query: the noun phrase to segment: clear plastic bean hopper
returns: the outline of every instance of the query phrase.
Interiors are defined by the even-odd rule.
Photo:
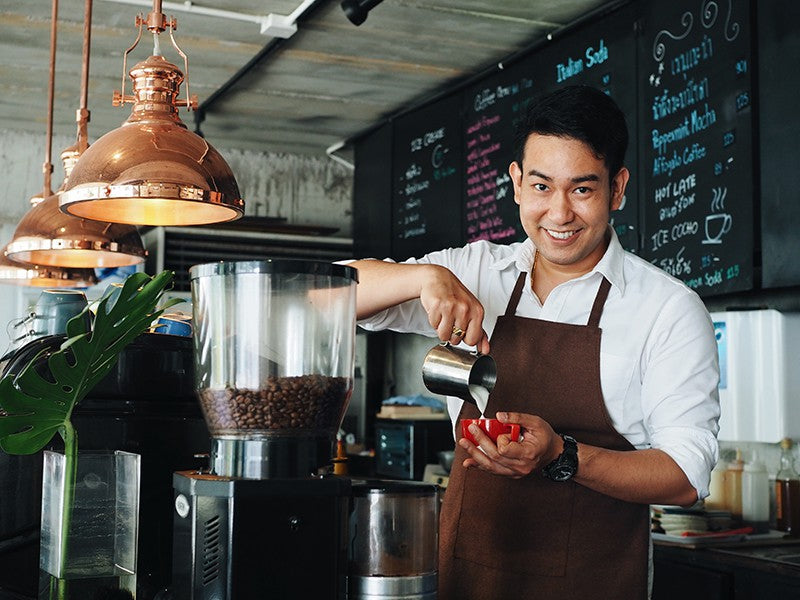
[[[212,467],[214,474],[251,478],[308,476],[330,462],[334,441],[353,388],[355,340],[355,270],[346,266],[313,261],[273,260],[256,262],[223,262],[194,266],[191,271],[194,314],[195,374],[197,392],[212,438]]]

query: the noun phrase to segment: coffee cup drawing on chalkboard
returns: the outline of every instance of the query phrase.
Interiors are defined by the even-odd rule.
[[[719,213],[706,216],[705,221],[705,231],[706,239],[702,240],[702,244],[718,244],[722,243],[722,237],[731,229],[732,223],[732,216],[727,213]]]

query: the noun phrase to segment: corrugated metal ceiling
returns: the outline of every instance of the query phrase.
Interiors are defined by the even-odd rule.
[[[163,13],[177,17],[176,40],[189,57],[191,91],[207,109],[200,128],[207,139],[217,147],[316,155],[366,129],[378,121],[464,79],[609,2],[602,0],[500,0],[493,2],[474,0],[386,0],[371,10],[364,24],[355,27],[345,16],[338,0],[318,0],[298,22],[298,32],[280,43],[261,33],[258,23],[175,10],[165,1]],[[0,128],[45,133],[51,0],[2,1],[0,8]],[[111,107],[112,92],[120,87],[123,51],[136,39],[135,14],[149,12],[153,2],[130,0],[94,0],[89,95],[91,140],[116,127],[130,115],[130,107]],[[75,111],[79,101],[84,1],[60,0],[55,109],[55,133],[75,134]],[[188,2],[179,5],[226,10],[246,16],[289,15],[302,4],[302,0],[234,0],[222,3]],[[209,99],[270,42],[278,46],[208,106]],[[152,42],[146,34],[129,59],[129,67],[152,52]],[[162,54],[180,67],[183,61],[172,48],[167,34],[161,34]],[[182,109],[181,116],[190,129],[195,127],[193,115]]]

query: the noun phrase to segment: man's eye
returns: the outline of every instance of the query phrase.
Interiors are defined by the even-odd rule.
[[[546,184],[540,183],[534,183],[533,186],[534,189],[541,192],[546,191],[548,188]]]
[[[586,194],[590,192],[590,188],[583,186],[576,188],[576,193],[581,194]]]

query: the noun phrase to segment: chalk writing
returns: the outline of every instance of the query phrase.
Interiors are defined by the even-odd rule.
[[[675,256],[671,256],[662,258],[657,261],[658,266],[669,274],[676,277],[692,273],[691,260],[687,260],[684,255],[686,249],[683,245]]]
[[[605,45],[604,40],[600,39],[597,50],[592,46],[587,47],[584,52],[583,56],[575,59],[568,56],[565,63],[558,63],[556,66],[556,81],[560,83],[583,72],[584,68],[591,68],[608,60],[609,56],[608,49]]]
[[[501,150],[505,123],[501,115],[491,115],[485,114],[467,125],[465,143],[467,150],[466,161],[465,216],[467,241],[488,240],[496,241],[506,239],[517,233],[513,225],[506,223],[498,208],[497,202],[507,196],[510,186],[510,178],[507,173],[500,174],[499,166],[495,158]],[[519,90],[520,84],[499,85],[494,88],[494,98],[511,96]]]
[[[646,24],[642,36],[643,48],[652,47],[654,55],[645,57],[640,65],[640,90],[649,96],[643,122],[649,137],[643,155],[648,167],[644,172],[645,208],[644,252],[652,263],[703,294],[722,293],[752,286],[752,203],[752,183],[750,169],[737,169],[735,165],[743,158],[743,164],[749,164],[751,148],[749,57],[749,39],[733,13],[747,14],[750,5],[744,0],[728,0],[726,18],[716,18],[723,13],[715,1],[674,0],[671,4],[652,3],[646,10]],[[727,202],[729,191],[736,190],[736,203]]]
[[[703,62],[708,61],[713,55],[713,46],[710,38],[706,34],[700,43],[681,52],[670,61],[670,70],[673,75],[682,74],[694,69]]]
[[[681,17],[681,24],[686,28],[681,34],[675,34],[666,29],[660,31],[654,36],[653,51],[653,57],[655,61],[662,61],[666,53],[666,47],[663,40],[665,36],[677,41],[684,39],[688,35],[692,28],[694,19],[691,12],[686,11]]]
[[[445,134],[445,127],[441,127],[433,131],[427,132],[423,136],[412,139],[410,143],[411,151],[414,152],[426,147],[435,142],[444,138]]]
[[[402,116],[393,122],[393,159],[392,170],[394,174],[392,205],[392,252],[395,258],[402,259],[412,255],[416,256],[445,247],[461,244],[462,235],[452,228],[452,222],[461,223],[460,185],[458,181],[462,154],[462,130],[458,113],[461,97],[455,97]]]
[[[699,102],[708,99],[709,95],[709,82],[708,77],[703,77],[700,81],[695,82],[694,78],[690,78],[686,83],[684,88],[672,94],[666,87],[662,93],[654,98],[651,107],[653,120],[657,120],[662,119],[690,107]]]
[[[653,159],[653,164],[652,175],[655,176],[665,174],[672,176],[673,171],[678,168],[692,163],[705,157],[707,153],[705,146],[698,143],[694,143],[690,146],[685,146],[680,154],[675,149],[671,157],[658,156]]]

